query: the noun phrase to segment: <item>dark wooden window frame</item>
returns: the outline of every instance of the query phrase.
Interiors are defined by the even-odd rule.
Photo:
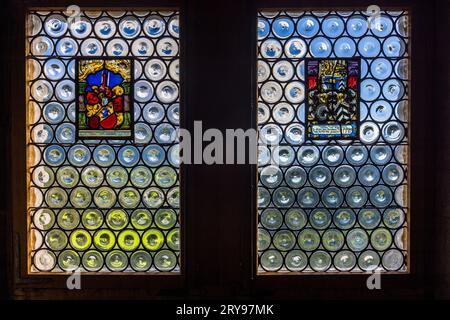
[[[358,10],[365,11],[371,5],[377,5],[383,10],[408,10],[411,24],[409,49],[410,59],[410,77],[409,98],[410,121],[408,131],[409,147],[408,180],[409,196],[408,231],[408,272],[404,274],[400,273],[393,273],[381,274],[382,290],[368,290],[366,284],[367,279],[371,274],[304,274],[300,276],[295,274],[273,275],[258,274],[254,265],[252,269],[252,275],[254,288],[270,290],[274,297],[287,296],[293,298],[301,296],[307,297],[314,294],[322,288],[322,294],[330,298],[351,295],[362,297],[377,296],[384,296],[389,292],[396,295],[403,294],[414,296],[419,296],[425,294],[427,273],[425,261],[429,261],[427,255],[427,250],[422,239],[426,238],[426,227],[432,223],[432,217],[426,215],[427,208],[424,195],[428,186],[433,185],[432,176],[426,171],[433,172],[432,164],[427,162],[426,154],[431,151],[432,145],[425,142],[432,140],[431,130],[416,127],[421,124],[431,124],[433,120],[428,108],[424,108],[428,101],[432,101],[431,90],[427,95],[420,89],[427,86],[425,67],[421,61],[426,61],[427,52],[424,44],[427,40],[426,35],[432,32],[423,26],[432,24],[426,23],[428,18],[426,6],[414,1],[336,1],[333,6],[327,1],[301,1],[301,7],[298,1],[284,0],[277,2],[263,0],[258,2],[258,9],[297,8],[303,8],[313,10]],[[257,229],[256,217],[253,221],[252,231]],[[254,234],[253,246],[256,247],[257,234]],[[254,187],[254,197],[256,198],[256,187]],[[256,70],[253,75],[256,79]],[[254,207],[252,211],[258,210]]]
[[[434,239],[436,206],[434,199],[426,201],[425,196],[435,190],[435,161],[430,161],[429,155],[435,155],[439,127],[433,124],[438,110],[436,85],[431,88],[428,79],[438,73],[429,67],[434,61],[435,10],[436,4],[417,0],[340,1],[310,0],[254,0],[232,3],[228,1],[174,0],[131,0],[126,2],[127,8],[179,7],[182,31],[181,44],[181,81],[182,127],[192,131],[194,120],[203,120],[203,130],[210,128],[256,128],[256,17],[258,8],[333,8],[364,9],[375,3],[383,9],[390,7],[405,8],[410,11],[412,27],[411,51],[410,180],[410,274],[382,275],[382,290],[368,290],[365,285],[367,275],[286,275],[264,276],[256,274],[256,207],[256,167],[249,165],[190,165],[182,167],[182,271],[181,275],[87,275],[82,277],[82,290],[66,290],[66,277],[54,276],[26,275],[26,236],[25,96],[25,9],[32,7],[64,7],[74,4],[84,7],[123,7],[123,1],[112,0],[106,1],[63,1],[33,0],[11,2],[6,10],[9,23],[6,37],[12,45],[7,50],[8,65],[3,76],[9,83],[1,110],[5,112],[1,119],[2,148],[5,152],[7,183],[3,183],[1,198],[5,204],[1,209],[4,235],[5,267],[1,275],[9,289],[8,296],[16,298],[137,298],[228,297],[294,298],[403,297],[426,297],[432,294],[435,283],[433,262],[436,256]]]

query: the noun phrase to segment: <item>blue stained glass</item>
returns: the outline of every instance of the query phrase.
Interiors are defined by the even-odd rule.
[[[279,38],[286,38],[290,36],[291,36],[294,31],[294,24],[291,18],[278,18],[272,22],[272,27],[274,35],[278,37]]]

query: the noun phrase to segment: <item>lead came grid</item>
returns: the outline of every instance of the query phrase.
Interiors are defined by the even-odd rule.
[[[408,151],[409,65],[408,45],[409,41],[408,13],[404,11],[381,11],[374,16],[362,11],[293,11],[259,11],[257,22],[258,54],[257,74],[258,86],[258,126],[260,135],[258,150],[258,272],[365,272],[375,270],[385,272],[407,272]],[[306,110],[309,84],[305,69],[305,59],[323,61],[324,59],[354,59],[360,62],[358,130],[355,138],[343,140],[334,138],[312,139],[306,132],[307,119],[315,119],[312,108]]]
[[[64,12],[56,11],[30,11],[28,17],[27,34],[28,128],[28,160],[29,186],[28,199],[30,271],[34,273],[45,272],[65,272],[75,270],[86,272],[179,272],[180,232],[179,218],[180,210],[178,132],[180,115],[179,106],[179,12],[129,11],[82,11],[75,17]],[[96,61],[106,60],[111,65],[134,65],[131,89],[133,104],[132,115],[124,115],[131,124],[125,134],[134,133],[131,137],[125,138],[112,132],[108,138],[84,139],[77,136],[78,124],[75,102],[78,98],[76,72],[76,60],[81,58]],[[129,82],[130,76],[123,74]]]

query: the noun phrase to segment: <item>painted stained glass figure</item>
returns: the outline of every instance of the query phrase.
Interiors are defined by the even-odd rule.
[[[358,115],[359,69],[359,60],[329,59],[319,60],[315,59],[306,60],[307,66],[307,75],[308,97],[307,130],[308,138],[313,139],[356,138],[358,128]]]
[[[78,101],[78,134],[80,138],[126,138],[132,136],[131,101],[131,80],[132,61],[129,59],[100,59],[92,60],[82,59],[77,61],[79,98]]]

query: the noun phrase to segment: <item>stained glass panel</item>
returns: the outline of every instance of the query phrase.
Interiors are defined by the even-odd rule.
[[[381,11],[376,13],[360,11],[259,11],[257,22],[258,56],[257,72],[258,90],[258,127],[260,135],[258,150],[258,272],[340,273],[383,272],[406,272],[408,268],[408,165],[409,53],[408,11]]]
[[[114,59],[106,60],[78,59],[76,64],[78,92],[79,97],[77,109],[78,113],[77,120],[79,137],[97,138],[102,137],[116,138],[125,137],[131,137],[132,132],[131,107],[132,102],[131,90],[133,61],[129,59]]]
[[[69,17],[64,10],[30,11],[28,15],[26,53],[28,89],[27,121],[28,129],[27,141],[28,171],[29,269],[31,273],[80,271],[86,272],[178,272],[180,251],[180,208],[178,134],[180,116],[179,99],[179,13],[167,11],[81,11],[74,17],[72,11]]]

